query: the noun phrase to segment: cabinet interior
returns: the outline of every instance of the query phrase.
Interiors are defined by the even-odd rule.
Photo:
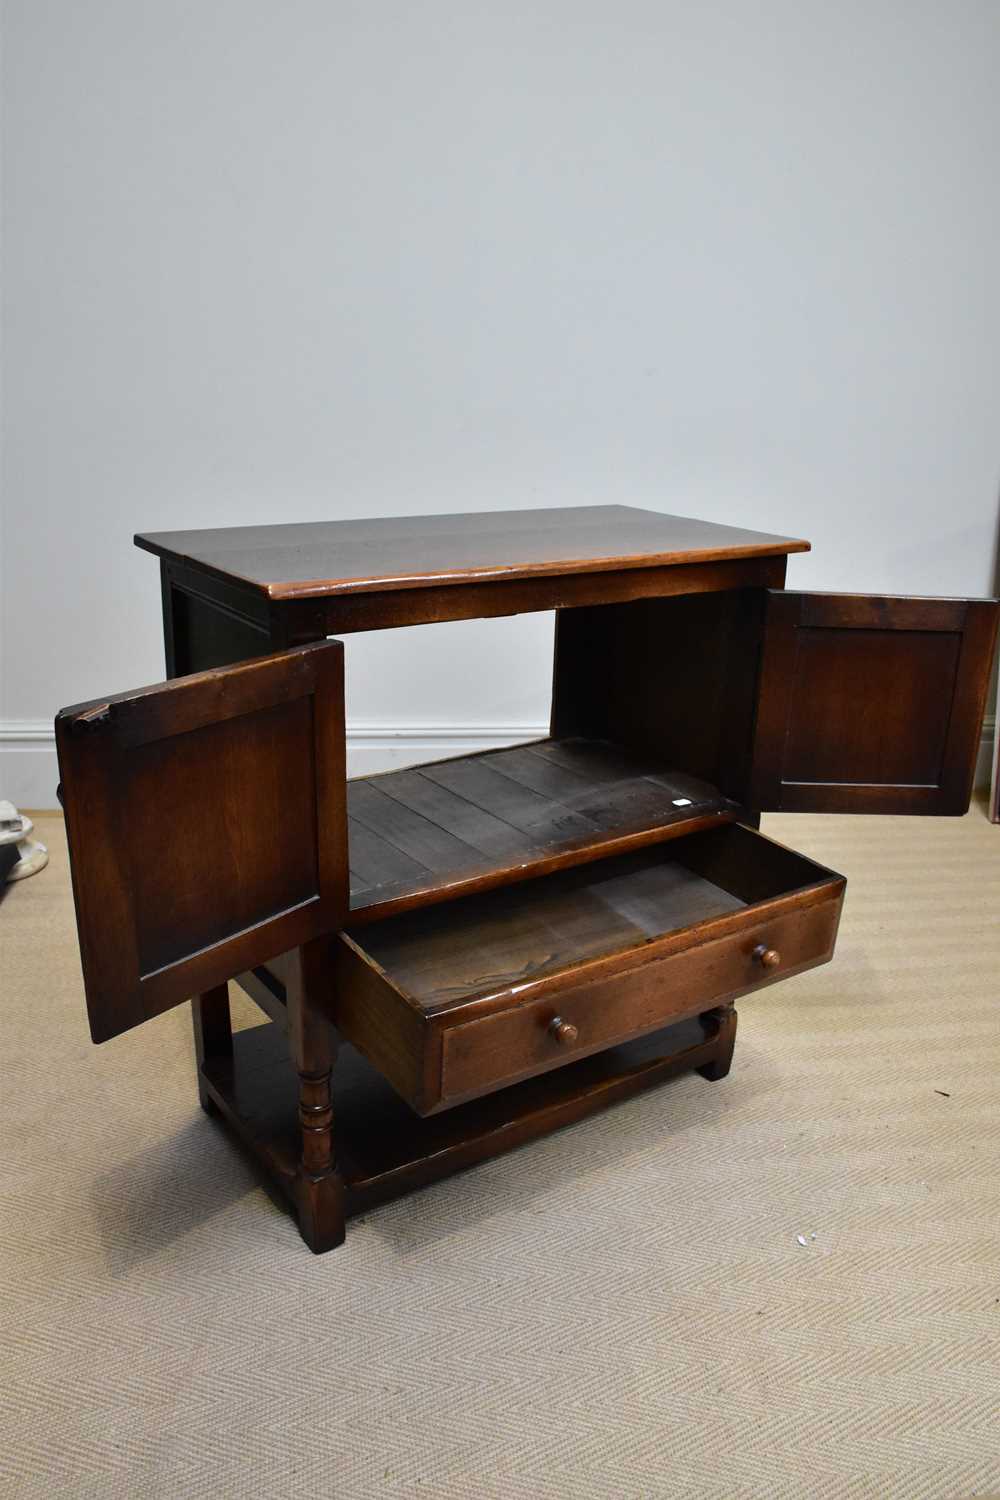
[[[468,755],[350,780],[348,792],[352,924],[373,921],[401,911],[603,858],[738,818],[746,795],[763,603],[762,590],[736,590],[563,610],[557,614],[550,736],[527,745]]]

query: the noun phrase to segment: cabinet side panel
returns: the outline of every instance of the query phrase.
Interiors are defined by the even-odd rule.
[[[188,592],[166,578],[164,582],[165,604],[164,615],[166,651],[169,676],[175,676],[232,664],[266,654],[276,647],[268,629]]]

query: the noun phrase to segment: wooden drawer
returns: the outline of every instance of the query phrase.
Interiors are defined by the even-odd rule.
[[[341,1030],[379,1069],[420,1114],[429,1114],[662,1027],[831,958],[845,886],[843,878],[740,825],[729,825],[629,855],[377,923],[336,939],[334,1018]]]

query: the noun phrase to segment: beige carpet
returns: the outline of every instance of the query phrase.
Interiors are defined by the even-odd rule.
[[[187,1007],[97,1049],[86,1031],[61,824],[38,819],[54,855],[48,871],[11,889],[0,906],[3,991],[3,1403],[0,1494],[19,1497],[456,1497],[787,1497],[1000,1495],[1000,833],[978,808],[964,820],[771,817],[765,828],[850,877],[837,960],[743,1004],[734,1072],[721,1084],[690,1077],[351,1225],[345,1249],[314,1259],[235,1149],[196,1106]]]

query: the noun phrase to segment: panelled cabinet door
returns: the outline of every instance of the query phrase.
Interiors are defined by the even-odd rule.
[[[997,623],[996,601],[813,594],[773,591],[768,596],[760,679],[751,804],[764,810],[906,814],[961,814],[969,807]]]
[[[55,723],[87,1002],[93,1039],[99,1043],[281,952],[342,927],[347,907],[347,856],[342,644],[324,642],[207,672],[61,711]]]

